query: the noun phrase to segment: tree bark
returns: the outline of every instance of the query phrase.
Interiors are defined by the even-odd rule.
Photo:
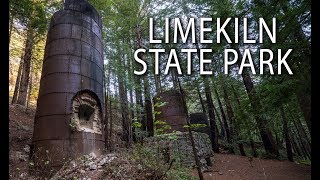
[[[206,110],[205,107],[201,94],[199,86],[199,84],[197,84],[197,93],[199,97],[201,106],[202,107],[202,111],[205,115],[206,114]]]
[[[194,157],[197,170],[198,174],[200,180],[204,180],[204,178],[201,170],[201,166],[197,151],[193,135],[191,130],[191,126],[190,119],[186,103],[180,81],[177,79],[178,84],[179,86],[179,90],[182,96],[181,96],[184,108],[185,114],[187,115],[186,122],[188,126],[188,132],[192,147]]]
[[[219,113],[215,107],[213,103],[213,108],[215,113],[216,112],[215,114],[217,118],[220,125],[220,130],[221,128],[220,133],[221,137],[225,140],[226,140],[226,132],[220,116]],[[217,133],[219,134],[218,131]]]
[[[253,157],[258,157],[258,155],[256,149],[255,144],[253,140],[254,139],[250,139],[250,145],[252,152]]]
[[[20,82],[22,74],[20,73],[22,73],[23,65],[23,57],[22,55],[20,62],[17,76],[15,85],[14,94],[12,100],[11,104],[12,103],[13,104],[17,103],[17,99],[20,87]]]
[[[33,85],[32,78],[32,73],[30,73],[30,78],[28,90],[27,100],[26,109],[26,113],[27,111],[27,110],[29,107],[30,102],[30,98],[32,90],[32,83]]]
[[[9,47],[10,45],[11,38],[13,26],[13,17],[11,13],[10,12],[10,16],[9,27]]]
[[[213,85],[213,87],[216,97],[218,101],[219,108],[221,113],[223,123],[226,134],[228,144],[229,143],[233,142],[232,141],[232,139],[229,127],[227,120],[222,104],[217,90],[215,85]]]
[[[30,69],[32,53],[33,45],[33,34],[32,29],[29,28],[27,32],[27,38],[25,46],[24,61],[23,59],[24,64],[23,67],[21,80],[18,97],[17,104],[19,104],[25,106],[26,104],[27,93],[29,81]]]
[[[152,104],[150,96],[150,90],[149,81],[147,75],[145,75],[144,78],[144,87],[145,103],[145,107],[146,121],[146,125],[148,136],[149,137],[154,135],[154,130],[153,117]]]
[[[113,150],[113,143],[112,139],[113,135],[112,137],[113,133],[113,124],[112,109],[112,99],[110,96],[109,101],[109,114],[110,114],[109,118],[110,122],[109,125],[110,123],[109,132],[109,139],[108,137],[109,141],[109,152],[112,152]]]
[[[212,147],[213,151],[217,153],[219,153],[218,136],[216,135],[218,135],[215,128],[216,128],[215,113],[214,114],[213,104],[210,87],[208,82],[207,77],[204,77],[205,93],[207,102],[209,118],[210,122],[211,139]]]
[[[107,121],[109,121],[108,114],[108,106],[109,92],[108,90],[108,94],[105,90],[105,114],[104,123],[105,127],[104,125],[105,129],[104,127],[105,143],[105,147],[106,149],[110,149],[109,147],[108,130],[108,126],[109,122]]]
[[[292,147],[289,135],[288,127],[287,123],[288,125],[288,120],[285,114],[285,112],[282,104],[280,107],[280,112],[283,122],[283,131],[285,140],[287,156],[288,160],[293,162],[293,158]]]
[[[237,92],[232,84],[231,83],[232,92],[233,90],[234,98],[235,98],[238,105],[239,110],[240,108],[241,113],[243,113],[242,106],[241,108],[240,98]],[[254,157],[258,157],[258,156],[255,146],[254,142],[251,136],[250,139],[250,145],[252,153],[253,158]],[[248,135],[249,133],[247,129]]]
[[[311,159],[311,148],[306,140],[303,136],[301,130],[297,125],[296,121],[293,118],[293,123],[297,132],[298,138],[301,145],[302,149],[305,153],[306,157],[309,157],[307,158]]]
[[[226,85],[223,80],[224,79],[220,79],[220,82],[223,90],[224,98],[227,109],[227,113],[230,125],[230,130],[232,139],[233,141],[233,137],[236,140],[239,148],[240,153],[242,156],[246,156],[244,149],[243,143],[239,142],[240,139],[239,134],[239,129],[236,123],[235,122],[235,118],[231,103],[230,99],[229,98],[227,89]]]
[[[279,156],[279,152],[277,147],[273,136],[270,129],[267,125],[267,120],[260,116],[261,105],[255,90],[254,87],[251,77],[247,69],[244,69],[242,74],[241,75],[248,95],[254,112],[254,116],[257,124],[264,147],[267,153],[274,155],[278,157]],[[242,55],[238,48],[237,48],[232,45],[233,47],[230,47],[236,50],[238,54],[238,59],[237,63],[240,69],[241,59],[242,59]]]

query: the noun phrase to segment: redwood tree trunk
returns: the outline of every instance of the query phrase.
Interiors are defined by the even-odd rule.
[[[112,99],[110,95],[109,100],[109,115],[110,113],[109,120],[110,121],[109,124],[110,124],[109,131],[109,139],[108,137],[109,141],[109,149],[110,147],[109,151],[112,152],[113,148],[113,140],[112,142],[113,135],[112,137],[113,133],[113,124],[112,109]]]
[[[127,148],[128,147],[130,147],[132,142],[131,141],[131,124],[129,120],[128,104],[126,91],[125,90],[125,86],[123,80],[122,81],[120,77],[119,79],[119,91],[121,106],[122,120],[123,140],[126,141]]]
[[[145,108],[146,120],[146,124],[148,135],[149,137],[154,135],[153,115],[152,108],[152,104],[150,96],[150,90],[149,83],[147,75],[145,75],[144,78],[144,85],[145,103]]]
[[[284,109],[282,104],[280,107],[280,112],[282,117],[283,123],[283,131],[285,140],[287,156],[288,160],[293,161],[292,145],[291,145],[288,129],[288,120],[285,114]]]
[[[199,86],[199,84],[197,84],[197,91],[199,98],[202,109],[202,112],[205,113],[206,113],[205,105],[202,98]]]
[[[13,96],[12,101],[11,103],[13,104],[17,103],[17,99],[20,87],[20,83],[21,77],[23,75],[21,75],[23,67],[23,57],[22,55],[20,62],[17,76],[15,86],[14,92]]]
[[[233,85],[231,85],[232,90],[235,98],[238,105],[239,110],[240,108],[241,113],[243,113],[242,106],[241,108],[240,98],[238,94]],[[256,157],[258,156],[255,146],[254,142],[251,136],[250,138],[250,145],[252,153],[252,156]],[[248,129],[247,132],[249,133]]]
[[[220,125],[220,130],[221,128],[220,132],[220,136],[225,140],[226,140],[226,132],[220,116],[219,113],[215,107],[213,103],[213,108],[217,118]],[[219,134],[218,131],[217,133]]]
[[[214,152],[219,153],[218,138],[216,130],[216,126],[215,115],[213,107],[213,103],[211,93],[210,87],[207,79],[206,78],[208,77],[204,77],[205,93],[207,101],[208,111],[210,123],[211,136],[212,148]]]
[[[255,90],[253,84],[251,77],[247,69],[245,67],[242,74],[241,74],[246,90],[252,106],[254,112],[254,116],[257,124],[264,147],[267,153],[272,154],[278,157],[279,156],[279,152],[277,147],[273,136],[270,129],[267,125],[268,124],[266,119],[260,116],[261,105]],[[238,48],[232,47],[233,48],[237,51],[238,55],[238,59],[237,63],[240,69],[241,58],[242,60],[242,55]]]
[[[33,33],[31,29],[28,29],[27,34],[27,38],[25,47],[25,51],[23,60],[24,64],[23,67],[22,74],[19,91],[17,103],[18,104],[25,106],[26,105],[27,93],[29,81],[30,69],[32,53],[33,43]]]
[[[216,95],[216,97],[218,101],[219,108],[222,116],[222,119],[225,131],[226,132],[227,142],[230,143],[232,142],[232,139],[229,127],[225,113],[223,109],[223,108],[218,92],[215,85],[214,86],[213,88]]]
[[[231,103],[230,99],[229,98],[226,85],[223,80],[220,80],[220,82],[222,86],[223,90],[224,98],[226,105],[227,109],[227,113],[230,124],[231,137],[233,137],[237,142],[239,149],[240,153],[242,156],[246,156],[244,149],[243,143],[239,142],[240,139],[239,134],[239,129],[235,123],[235,118]]]

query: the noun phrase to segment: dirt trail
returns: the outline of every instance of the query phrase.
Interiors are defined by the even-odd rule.
[[[214,159],[214,166],[209,172],[205,172],[204,176],[206,180],[214,179],[217,180],[239,180],[243,179],[248,180],[262,180],[266,179],[271,180],[311,180],[311,166],[303,165],[288,161],[271,160],[267,159],[251,158],[228,154],[215,154]],[[193,171],[194,175],[197,175],[196,171]]]

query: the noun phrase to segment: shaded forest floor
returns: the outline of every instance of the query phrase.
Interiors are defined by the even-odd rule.
[[[307,179],[311,179],[311,167],[306,165],[298,164],[294,162],[265,159],[242,157],[242,156],[227,154],[215,154],[213,161],[214,165],[211,169],[204,173],[205,179],[223,179],[221,180],[230,179],[280,179],[278,180],[295,179],[300,180]],[[34,179],[34,177],[30,176],[28,171],[29,159],[28,155],[30,150],[28,145],[31,143],[32,137],[34,115],[35,111],[34,109],[30,109],[26,112],[24,107],[17,105],[9,105],[9,145],[10,149],[9,160],[9,167],[10,179]],[[110,176],[100,170],[94,170],[101,173],[94,173],[91,171],[88,175],[92,178],[90,179],[106,178],[110,179]],[[136,169],[134,164],[128,166],[128,162],[122,161],[123,166],[133,170]],[[193,176],[197,176],[196,169],[192,173]],[[148,179],[145,175],[145,178],[140,179]],[[133,173],[129,171],[126,173]],[[98,174],[102,176],[97,177]]]

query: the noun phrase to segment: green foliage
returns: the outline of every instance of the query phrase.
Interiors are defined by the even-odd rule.
[[[177,153],[173,155],[174,162],[173,160],[171,168],[170,166],[170,162],[165,162],[164,159],[165,159],[162,153],[159,153],[159,149],[155,148],[156,147],[143,146],[139,144],[136,144],[133,149],[131,154],[131,158],[143,166],[141,167],[145,167],[149,169],[153,169],[155,173],[159,175],[157,176],[161,176],[166,179],[195,179],[197,178],[191,176],[191,172],[190,174],[191,169],[181,164],[179,158],[180,157]]]
[[[201,128],[206,127],[208,126],[205,124],[193,124],[189,125],[184,125],[183,128],[192,128],[190,129],[194,130]]]
[[[311,163],[311,160],[307,159],[301,159],[297,161],[299,164],[309,165],[310,167]]]
[[[139,122],[134,122],[132,125],[132,127],[139,128],[141,128],[142,124]]]

